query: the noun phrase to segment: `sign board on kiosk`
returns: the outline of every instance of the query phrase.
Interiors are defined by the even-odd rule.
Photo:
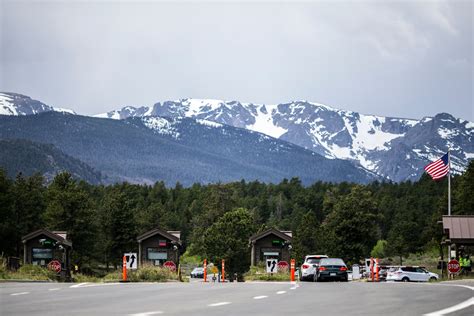
[[[276,273],[278,268],[278,260],[276,259],[267,259],[266,262],[266,272],[269,273]]]
[[[124,253],[124,255],[126,259],[126,268],[129,270],[133,270],[137,269],[138,265],[137,266],[138,258],[137,253]]]

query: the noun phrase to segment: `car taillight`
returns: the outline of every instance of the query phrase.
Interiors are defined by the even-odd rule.
[[[306,264],[303,264],[302,268],[304,269],[308,269],[310,266]]]
[[[324,267],[319,267],[319,271],[325,271],[326,269],[326,267],[322,266]]]
[[[347,267],[340,267],[340,269],[338,270],[343,271],[347,271]]]

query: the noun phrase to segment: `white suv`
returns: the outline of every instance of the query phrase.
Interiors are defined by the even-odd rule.
[[[423,282],[434,281],[439,279],[439,275],[428,271],[424,267],[408,266],[404,266],[400,267],[393,267],[388,270],[386,281],[397,281],[410,282],[408,281]]]
[[[316,274],[317,268],[319,265],[320,260],[323,258],[328,258],[328,256],[326,255],[307,255],[305,258],[300,270],[300,281],[310,280],[313,281]]]

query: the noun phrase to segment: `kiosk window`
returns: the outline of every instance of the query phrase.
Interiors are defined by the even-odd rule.
[[[53,257],[53,253],[52,249],[36,248],[32,248],[32,256],[33,260],[44,259],[52,259]]]
[[[39,265],[44,266],[46,265],[52,260],[53,256],[53,251],[52,249],[38,248],[32,248],[32,264],[35,265]]]
[[[147,248],[147,259],[150,260],[167,260],[167,252],[165,252],[156,248]]]

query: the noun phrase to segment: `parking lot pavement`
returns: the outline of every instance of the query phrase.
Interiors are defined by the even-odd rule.
[[[371,283],[360,282],[338,283],[318,283],[262,282],[240,283],[209,283],[195,282],[191,283],[126,283],[99,284],[31,283],[0,283],[1,315],[156,315],[161,314],[188,315],[306,315],[314,313],[336,315],[421,315],[444,310],[457,305],[463,308],[454,311],[453,315],[473,315],[473,306],[468,304],[474,292],[461,284]]]

